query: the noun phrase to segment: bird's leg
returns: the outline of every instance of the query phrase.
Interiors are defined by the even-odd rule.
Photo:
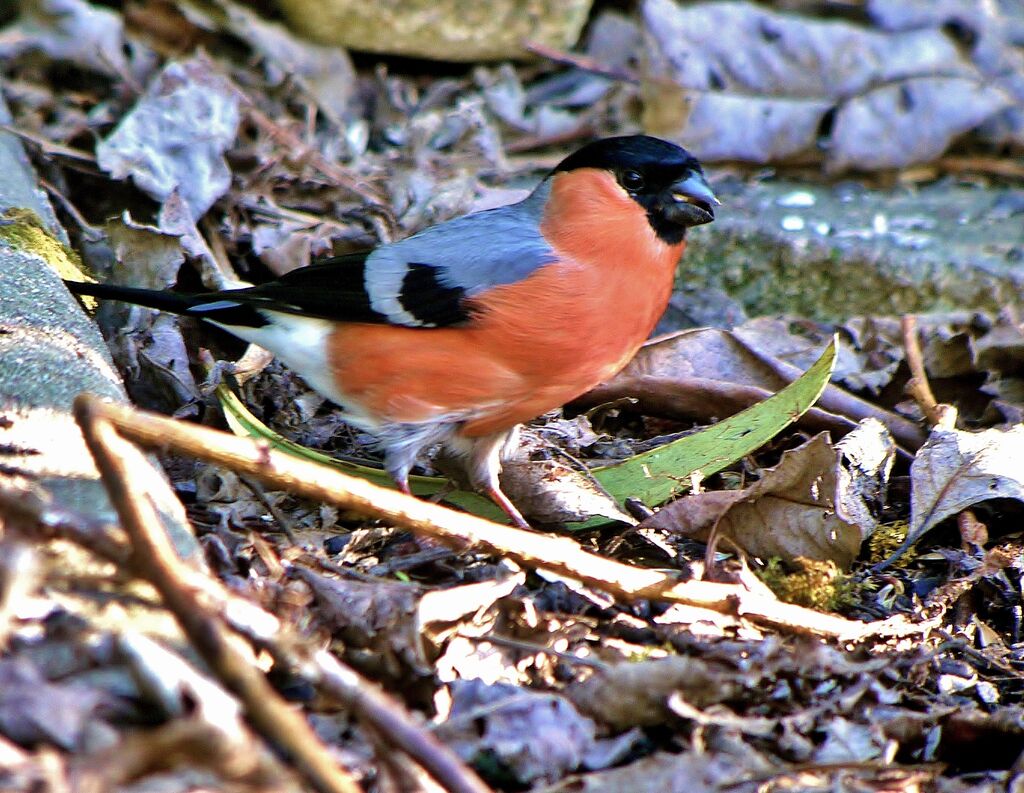
[[[496,484],[489,487],[484,488],[485,493],[508,515],[514,525],[523,529],[531,529],[530,525],[515,506],[501,490],[499,486]]]
[[[408,479],[411,468],[413,464],[412,460],[402,455],[394,455],[389,453],[385,455],[385,469],[399,491],[407,495],[412,495]]]
[[[520,528],[529,529],[529,524],[520,512],[500,488],[499,479],[502,458],[510,457],[517,446],[518,426],[509,431],[497,433],[484,437],[472,439],[466,467],[471,480],[476,488],[485,494],[508,515],[514,525]]]

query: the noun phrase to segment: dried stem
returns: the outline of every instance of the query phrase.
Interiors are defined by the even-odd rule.
[[[916,401],[929,423],[934,426],[943,422],[943,411],[933,394],[928,381],[918,336],[916,318],[912,315],[904,315],[901,319],[901,325],[905,355],[911,376],[905,388],[906,392]]]
[[[76,403],[76,417],[112,502],[131,541],[133,566],[157,589],[162,599],[194,646],[225,685],[242,700],[248,718],[262,735],[289,755],[298,769],[316,789],[325,793],[358,793],[359,787],[348,773],[339,766],[304,718],[278,695],[252,660],[251,650],[241,639],[226,628],[193,582],[198,574],[177,556],[144,489],[135,486],[135,471],[132,458],[138,453],[95,408],[96,401],[80,400]]]
[[[626,599],[653,599],[680,603],[747,618],[759,624],[794,633],[837,639],[851,639],[921,630],[899,621],[865,624],[775,600],[734,585],[697,581],[681,582],[659,571],[633,567],[589,553],[572,540],[503,526],[387,489],[272,449],[265,444],[99,400],[84,394],[78,398],[79,409],[86,409],[114,424],[122,435],[142,445],[185,454],[253,476],[270,485],[310,498],[391,522],[459,549],[467,547],[511,558],[527,566],[544,568],[574,578]]]

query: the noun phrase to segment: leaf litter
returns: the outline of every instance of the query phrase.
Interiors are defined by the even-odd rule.
[[[831,645],[765,627],[743,617],[649,598],[626,602],[582,582],[475,552],[433,548],[398,528],[262,488],[224,469],[168,458],[168,469],[201,539],[210,569],[228,588],[386,687],[496,789],[655,790],[790,789],[1004,790],[1019,784],[1024,655],[1018,433],[1024,396],[1020,319],[963,313],[919,318],[923,359],[939,400],[959,407],[960,424],[923,431],[920,406],[903,395],[909,374],[898,317],[855,317],[836,325],[791,317],[755,318],[729,330],[692,329],[654,342],[614,381],[531,428],[525,487],[603,524],[569,535],[587,548],[638,566],[745,582],[752,591],[795,578],[807,558],[833,564],[852,594],[832,605],[850,618],[878,621],[901,614],[918,626],[908,635]],[[512,201],[577,140],[635,126],[640,105],[649,130],[683,134],[703,158],[778,163],[814,159],[830,170],[892,168],[932,160],[972,129],[979,140],[1022,141],[1019,15],[1001,3],[868,3],[850,19],[828,22],[745,3],[644,3],[638,14],[601,13],[581,47],[587,57],[428,74],[395,61],[374,65],[305,42],[241,4],[142,2],[123,12],[74,0],[36,0],[0,30],[4,90],[18,129],[96,276],[142,286],[217,284],[269,275],[405,234],[462,212]],[[196,658],[149,588],[66,541],[4,515],[0,609],[0,779],[5,790],[35,789],[44,779],[111,789],[304,789],[239,717],[236,700]],[[842,345],[826,398],[778,439],[714,475],[688,477],[669,505],[610,503],[582,474],[715,422],[774,393],[809,367],[835,331]],[[234,360],[238,345],[172,319],[104,306],[99,314],[135,401],[168,412],[219,422],[197,349]],[[301,665],[290,668],[257,646],[251,658],[294,701],[366,790],[419,789],[385,737],[318,692]],[[291,373],[273,364],[243,386],[246,402],[282,434],[334,455],[367,455],[359,437]],[[880,571],[870,547],[917,541],[917,552]],[[722,537],[710,559],[702,542],[712,531]],[[55,64],[74,79],[62,87],[51,80]],[[230,759],[248,755],[255,765],[242,770]]]

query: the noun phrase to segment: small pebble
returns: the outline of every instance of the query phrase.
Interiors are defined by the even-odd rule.
[[[998,703],[1000,699],[998,689],[991,683],[987,681],[979,681],[976,687],[976,693],[979,699],[986,704],[993,705]]]
[[[785,207],[800,208],[813,207],[816,203],[816,197],[811,193],[807,191],[795,191],[779,198],[776,203],[780,206]]]
[[[782,229],[786,231],[802,231],[805,227],[805,220],[801,217],[793,215],[789,215],[782,218],[781,223]]]
[[[955,675],[940,675],[938,679],[938,689],[941,694],[949,694],[958,693],[972,688],[977,685],[977,678],[966,678]]]
[[[887,233],[889,229],[889,225],[887,217],[881,213],[876,213],[873,218],[872,223],[872,228],[875,234],[883,234]]]

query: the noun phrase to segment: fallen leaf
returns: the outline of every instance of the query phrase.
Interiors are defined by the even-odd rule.
[[[45,680],[29,662],[17,658],[0,658],[0,732],[17,743],[28,746],[43,742],[53,744],[67,751],[76,750],[84,729],[103,697],[98,692],[82,686],[53,684]]]
[[[954,139],[1014,104],[1013,96],[960,54],[953,40],[937,27],[883,33],[848,21],[822,20],[776,12],[748,2],[701,3],[683,6],[668,0],[646,0],[643,6],[651,82],[674,81],[685,91],[689,106],[676,128],[655,131],[681,139],[703,160],[741,160],[766,163],[815,152],[823,142],[830,170],[894,168],[929,161],[943,152]]]
[[[622,767],[598,773],[592,773],[568,779],[558,790],[576,793],[620,793],[625,790],[634,793],[720,793],[724,790],[734,789],[743,792],[756,789],[756,782],[742,784],[747,777],[777,774],[778,770],[769,759],[748,745],[742,754],[722,751],[708,752],[659,752]]]
[[[282,24],[268,21],[244,5],[226,0],[216,0],[217,5],[225,11],[225,27],[267,59],[268,83],[275,86],[287,81],[294,81],[304,89],[335,124],[344,124],[357,85],[354,67],[346,51],[339,47],[319,45],[311,41],[298,38]],[[200,14],[198,4],[185,10],[188,15]]]
[[[116,77],[128,70],[125,56],[126,44],[122,17],[109,9],[93,5],[83,0],[30,0],[19,4],[21,13],[16,22],[0,31],[0,59],[11,59],[26,51],[41,51],[52,59],[69,61],[100,73]]]
[[[918,452],[911,467],[911,517],[905,548],[910,545],[941,521],[975,505],[995,498],[1011,498],[1024,502],[1024,484],[1020,462],[1024,457],[1024,425],[1016,425],[1007,430],[995,428],[974,432],[936,428],[926,443]]]
[[[644,526],[682,532],[695,539],[706,540],[714,527],[747,553],[762,558],[779,557],[790,560],[800,557],[822,561],[829,560],[846,570],[858,555],[861,545],[877,525],[873,512],[882,502],[896,447],[880,422],[866,419],[841,445],[833,446],[827,434],[821,434],[796,449],[785,452],[778,466],[765,472],[761,479],[745,489],[730,491],[712,491],[681,497],[644,522]]]
[[[529,519],[544,524],[556,524],[587,521],[593,518],[603,518],[632,525],[636,522],[629,514],[623,511],[615,500],[591,475],[562,461],[552,459],[535,461],[527,460],[512,460],[505,463],[501,475],[502,489]]]
[[[169,314],[147,310],[114,301],[102,301],[96,316],[120,371],[125,374],[126,385],[133,400],[144,407],[170,413],[181,410],[182,406],[197,405],[202,399],[190,369],[190,362],[177,318]],[[122,218],[109,221],[103,228],[116,261],[110,272],[103,275],[102,280],[117,284],[162,290],[175,284],[184,256],[180,239],[155,227],[135,222],[126,211]]]
[[[670,657],[634,663],[622,663],[604,667],[582,682],[571,685],[565,693],[582,713],[617,730],[640,726],[652,726],[663,723],[673,715],[668,698],[676,694],[693,707],[704,708],[735,696],[741,687],[736,675],[730,676],[704,660],[683,656]]]
[[[815,763],[860,763],[876,759],[880,756],[886,742],[880,727],[875,724],[861,724],[839,717],[830,720],[825,728],[825,742],[818,747],[813,756]]]
[[[596,749],[602,742],[595,737],[597,727],[592,720],[581,715],[567,699],[559,695],[532,692],[507,684],[487,684],[479,680],[456,680],[449,684],[452,703],[448,719],[440,725],[441,734],[462,758],[468,761],[486,754],[492,755],[519,782],[525,784],[538,781],[553,781],[584,765],[587,759],[596,755]],[[638,734],[631,738],[631,743],[638,742],[642,737]]]
[[[1024,6],[1015,2],[996,3],[958,0],[906,0],[896,3],[885,0],[867,0],[865,7],[870,18],[885,31],[901,31],[927,29],[938,30],[956,40],[969,50],[971,59],[988,81],[1016,99],[1016,106],[1007,108],[986,121],[979,130],[979,135],[995,145],[1024,144],[1024,52],[1021,48],[1020,31],[1024,25]]]
[[[594,476],[608,491],[622,498],[635,497],[650,505],[661,504],[684,489],[691,474],[699,471],[705,476],[719,471],[758,448],[799,418],[818,400],[826,386],[835,361],[837,344],[833,340],[813,366],[775,394],[699,432],[678,439],[668,444],[634,456],[620,463],[595,469]]]
[[[187,61],[170,63],[161,71],[135,106],[120,122],[112,133],[98,144],[96,151],[100,167],[117,179],[131,177],[138,187],[161,203],[177,192],[181,196],[194,219],[199,219],[230,186],[231,174],[223,154],[234,141],[240,118],[239,94],[206,57],[197,56]]]
[[[832,172],[897,168],[933,160],[941,155],[955,138],[979,126],[986,120],[1011,104],[1010,98],[996,87],[987,83],[978,75],[967,77],[938,76],[903,79],[898,84],[882,85],[839,105],[830,140],[827,168]]]
[[[349,647],[370,650],[379,674],[407,677],[409,668],[419,675],[429,674],[431,667],[426,655],[425,640],[421,635],[415,616],[422,591],[419,587],[404,583],[365,582],[331,577],[303,567],[295,567],[296,576],[310,585],[318,604],[317,613],[325,626],[341,638]]]

